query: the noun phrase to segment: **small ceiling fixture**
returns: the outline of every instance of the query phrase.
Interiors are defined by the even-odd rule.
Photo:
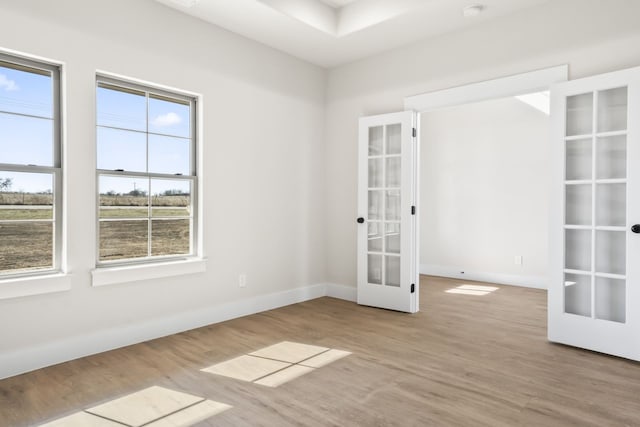
[[[465,18],[478,16],[480,14],[484,11],[486,7],[484,5],[480,4],[474,4],[463,8],[462,13]]]

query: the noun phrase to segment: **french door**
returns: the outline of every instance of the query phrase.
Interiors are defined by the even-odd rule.
[[[553,159],[553,200],[551,212],[551,279],[548,302],[548,335],[550,340],[640,361],[640,233],[640,178],[640,68],[636,68],[558,84],[552,87]]]
[[[358,200],[358,248],[357,257],[358,287],[358,304],[407,312],[418,312],[417,222],[416,217],[417,195],[417,173],[418,145],[416,141],[417,118],[414,112],[409,111],[361,118],[359,124],[359,177]]]

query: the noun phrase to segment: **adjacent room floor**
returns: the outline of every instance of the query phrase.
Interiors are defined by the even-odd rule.
[[[161,391],[170,397],[174,391],[190,405],[210,404],[214,414],[197,426],[445,426],[640,425],[640,367],[638,363],[550,343],[546,339],[546,291],[469,282],[422,276],[421,281],[421,313],[410,315],[365,307],[333,298],[322,298],[89,357],[0,381],[0,426],[34,426],[92,408],[113,408],[112,400],[139,391]],[[304,368],[304,374],[268,386],[200,370],[228,361],[275,354],[270,346],[285,341],[316,346],[293,348],[303,358],[329,350],[344,353],[319,369]]]

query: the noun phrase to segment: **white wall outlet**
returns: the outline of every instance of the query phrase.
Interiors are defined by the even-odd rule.
[[[238,276],[238,283],[240,288],[242,288],[246,287],[247,281],[247,277],[246,273],[243,273]]]
[[[514,263],[517,265],[522,265],[523,263],[523,257],[519,255],[514,257]]]

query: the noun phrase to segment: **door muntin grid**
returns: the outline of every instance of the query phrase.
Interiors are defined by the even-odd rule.
[[[368,178],[367,201],[368,208],[367,229],[367,271],[368,283],[374,285],[397,287],[401,287],[401,201],[402,153],[401,135],[402,127],[400,123],[374,126],[368,128]]]
[[[627,152],[628,90],[627,86],[568,96],[566,106],[565,151],[565,215],[564,248],[565,252],[564,271],[564,309],[565,313],[621,323],[626,323],[626,308],[627,194]]]

